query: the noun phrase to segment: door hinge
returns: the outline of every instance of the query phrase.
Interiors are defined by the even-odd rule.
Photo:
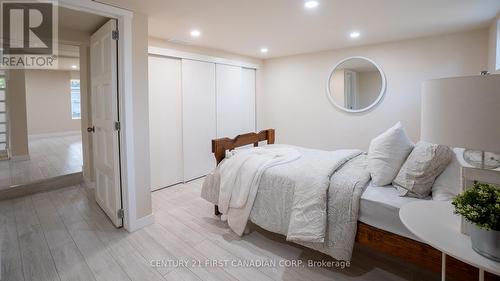
[[[118,121],[114,122],[114,127],[116,131],[119,131],[120,129],[120,123],[121,122]]]
[[[112,39],[114,40],[118,40],[119,38],[119,31],[117,30],[113,30],[112,33]]]
[[[119,209],[117,213],[118,218],[120,219],[124,218],[124,209]]]

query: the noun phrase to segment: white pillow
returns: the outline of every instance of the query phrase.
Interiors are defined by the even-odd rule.
[[[425,198],[429,196],[434,183],[436,179],[447,167],[454,156],[454,151],[445,145],[434,144],[423,141],[419,141],[416,145],[401,168],[393,182],[393,184],[400,192],[400,196],[405,196],[421,198]]]
[[[407,136],[401,123],[400,122],[372,140],[370,144],[368,155],[368,168],[370,172],[373,184],[377,186],[383,186],[391,184],[408,156],[411,152],[414,146],[411,140]]]
[[[463,158],[464,149],[460,148],[453,148],[454,154],[450,163],[440,176],[438,176],[432,188],[432,196],[433,200],[446,201],[451,200],[461,192],[461,188],[460,171],[462,166],[469,166]]]

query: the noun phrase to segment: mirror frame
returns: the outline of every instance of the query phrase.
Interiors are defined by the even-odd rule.
[[[327,80],[326,89],[327,98],[329,99],[330,103],[339,109],[345,112],[354,113],[359,113],[367,111],[371,109],[377,105],[381,101],[385,94],[386,90],[386,78],[384,73],[381,67],[377,63],[370,59],[366,57],[360,56],[352,56],[341,60],[336,64],[334,66],[329,73]],[[342,64],[351,59],[361,59],[366,60],[371,63],[374,64],[380,73],[382,82],[380,93],[377,98],[373,103],[366,107],[362,109],[348,109],[340,105],[334,100],[332,96],[330,87],[331,79],[336,68]]]

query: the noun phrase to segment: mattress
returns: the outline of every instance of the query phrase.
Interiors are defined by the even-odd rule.
[[[404,205],[411,202],[423,200],[431,200],[430,196],[424,199],[420,199],[409,197],[400,197],[396,188],[391,185],[380,187],[375,186],[370,182],[363,193],[360,200],[360,207],[358,220],[371,226],[415,240],[421,241],[404,226],[399,217],[399,209]]]

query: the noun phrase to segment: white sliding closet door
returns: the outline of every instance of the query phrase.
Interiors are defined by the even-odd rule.
[[[252,83],[248,81],[251,75],[241,67],[221,64],[217,64],[217,128],[217,137],[233,137],[239,134],[255,131],[255,121],[250,121],[255,119],[255,77]]]
[[[216,164],[215,158],[211,151],[211,140],[216,138],[216,107],[215,64],[185,59],[182,59],[182,66],[183,118],[183,140],[184,162],[184,180],[186,181],[206,175],[215,168]]]
[[[242,68],[242,88],[243,92],[242,96],[243,102],[243,116],[244,120],[242,121],[245,129],[247,130],[247,132],[256,130],[256,69]]]
[[[151,189],[155,190],[184,181],[183,180],[182,128],[182,99],[181,76],[181,60],[167,57],[149,56],[149,110],[150,144],[151,184]]]

